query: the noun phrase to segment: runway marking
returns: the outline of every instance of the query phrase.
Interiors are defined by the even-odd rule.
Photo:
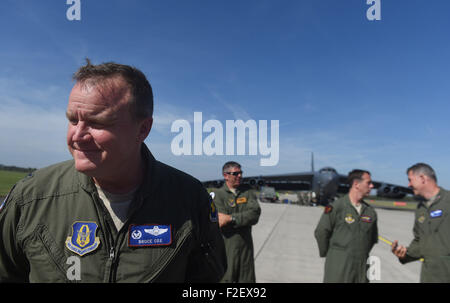
[[[381,236],[378,236],[378,239],[387,244],[391,246],[392,245],[392,241],[390,241],[386,239]]]

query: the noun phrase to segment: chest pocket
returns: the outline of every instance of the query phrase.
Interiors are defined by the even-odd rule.
[[[182,272],[186,265],[189,254],[188,250],[193,236],[193,229],[191,221],[186,221],[179,229],[173,231],[172,240],[171,245],[156,245],[152,246],[132,247],[126,246],[121,252],[119,258],[120,259],[116,274],[117,281],[123,280],[129,282],[151,282],[158,279],[159,276],[164,275],[168,271],[172,270]]]
[[[34,232],[24,242],[24,251],[30,263],[30,282],[36,281],[49,283],[50,282],[69,282],[66,275],[66,260],[67,258],[62,249],[58,246],[45,225],[38,225]]]
[[[357,222],[355,216],[349,213],[344,212],[340,212],[337,216],[338,219],[332,235],[330,241],[330,247],[338,249],[346,249],[349,245],[352,239],[355,234],[355,229],[357,229]]]
[[[375,222],[375,218],[373,216],[369,215],[364,215],[364,214],[360,216],[360,220],[359,225],[360,223],[360,228],[365,232],[371,232]]]
[[[429,217],[430,231],[433,232],[438,232],[443,222],[447,222],[448,223],[443,226],[447,225],[447,229],[449,226],[447,216],[448,216],[448,212],[442,209],[436,209],[438,210],[430,211],[429,213]]]

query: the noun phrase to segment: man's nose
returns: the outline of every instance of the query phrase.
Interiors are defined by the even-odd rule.
[[[90,132],[89,134],[90,129],[88,125],[83,121],[80,121],[74,126],[75,130],[72,138],[74,142],[75,141],[82,141],[87,140],[90,136]]]

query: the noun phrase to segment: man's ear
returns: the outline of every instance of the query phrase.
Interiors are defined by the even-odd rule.
[[[151,117],[147,118],[146,118],[140,122],[138,137],[138,140],[142,142],[146,139],[151,130],[153,122],[153,118]]]
[[[423,175],[425,174],[420,174],[419,177],[421,181],[422,184],[425,184],[427,180],[427,176]]]

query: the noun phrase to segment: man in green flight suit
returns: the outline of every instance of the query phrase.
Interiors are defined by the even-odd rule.
[[[0,207],[0,282],[219,282],[225,271],[226,263],[225,248],[218,224],[214,205],[207,192],[199,181],[188,175],[156,160],[144,142],[152,127],[153,95],[150,84],[142,72],[133,67],[112,62],[94,65],[87,59],[87,64],[79,69],[74,75],[75,84],[70,94],[66,115],[68,119],[67,144],[73,159],[35,171],[32,175],[18,182]]]
[[[398,244],[397,240],[392,243],[392,251],[399,259],[402,264],[424,258],[420,276],[420,281],[424,283],[450,283],[450,192],[438,186],[436,174],[432,167],[424,163],[418,163],[407,169],[409,184],[415,195],[423,197],[425,201],[419,203],[415,215],[415,220],[413,230],[414,237],[409,246],[407,247]]]
[[[350,188],[349,193],[326,207],[315,230],[315,237],[318,244],[320,257],[326,257],[324,277],[324,282],[329,283],[368,283],[367,272],[368,267],[367,262],[371,249],[378,240],[377,215],[374,209],[362,199],[368,196],[373,186],[370,173],[367,171],[355,169],[348,174],[348,181]]]
[[[252,283],[256,282],[255,274],[253,242],[251,232],[251,226],[258,222],[261,210],[256,197],[255,191],[241,184],[242,178],[242,171],[239,163],[230,161],[223,166],[222,171],[225,181],[224,185],[219,189],[211,192],[216,207],[217,207],[219,224],[225,243],[228,268],[221,282],[227,282]]]

